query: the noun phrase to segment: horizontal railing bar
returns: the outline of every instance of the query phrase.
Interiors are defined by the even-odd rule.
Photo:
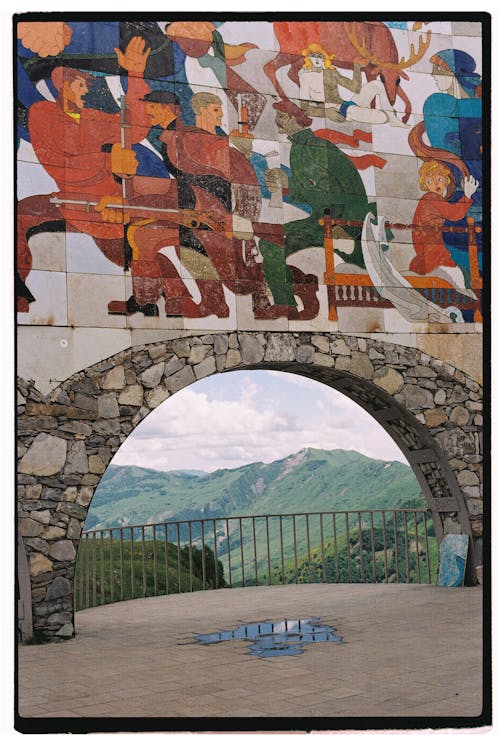
[[[387,509],[379,508],[381,509],[372,509],[329,511],[318,511],[291,513],[261,514],[253,515],[237,515],[178,520],[179,521],[162,521],[155,524],[151,523],[145,524],[136,524],[124,526],[107,527],[102,529],[91,529],[83,532],[83,536],[87,534],[122,530],[124,531],[145,528],[151,528],[160,526],[187,525],[195,523],[200,523],[216,521],[225,521],[226,519],[238,521],[238,520],[264,518],[281,518],[297,516],[328,515],[344,515],[347,513],[357,514],[384,513],[410,513],[431,514],[430,508],[422,509],[407,508]]]

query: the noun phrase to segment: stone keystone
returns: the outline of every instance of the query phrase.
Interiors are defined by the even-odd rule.
[[[263,347],[256,338],[249,334],[239,334],[238,337],[243,364],[252,364],[261,362],[264,357],[264,349]]]
[[[296,348],[297,346],[295,340],[291,337],[285,334],[275,334],[268,339],[267,348],[265,355],[265,360],[272,362],[295,361]]]
[[[42,433],[37,436],[28,450],[19,463],[19,470],[21,473],[41,476],[48,476],[56,474],[62,469],[66,461],[67,447],[66,441],[60,438]]]

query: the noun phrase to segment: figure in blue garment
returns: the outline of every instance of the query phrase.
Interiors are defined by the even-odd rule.
[[[449,166],[455,178],[456,184],[461,184],[464,178],[472,176],[479,182],[479,187],[473,196],[473,202],[467,214],[480,226],[482,222],[482,123],[481,76],[475,71],[476,63],[472,56],[462,50],[446,49],[433,55],[430,59],[433,77],[439,90],[426,99],[423,109],[424,121],[415,126],[409,136],[409,142],[416,155],[425,160],[440,160]],[[463,270],[467,281],[469,274],[468,238],[465,233],[443,233],[444,241],[454,260]],[[482,233],[477,234],[480,267],[482,263]],[[450,202],[458,201],[463,193],[457,189]],[[424,133],[430,145],[423,140]],[[461,223],[466,227],[466,218]]]
[[[482,179],[481,165],[482,153],[482,121],[481,76],[475,72],[476,63],[470,55],[460,50],[446,49],[432,56],[430,61],[433,65],[432,74],[440,92],[432,95],[425,101],[423,110],[426,131],[430,142],[433,147],[451,151],[463,160],[472,176],[481,183]],[[469,212],[477,222],[481,220],[481,188],[475,195],[473,208]]]

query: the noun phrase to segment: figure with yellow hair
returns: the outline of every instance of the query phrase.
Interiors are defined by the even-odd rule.
[[[465,177],[463,181],[463,195],[455,202],[450,201],[454,191],[454,182],[451,170],[442,162],[433,160],[424,162],[419,171],[419,186],[426,193],[421,197],[414,214],[412,236],[413,244],[416,255],[410,263],[409,270],[421,275],[432,273],[439,274],[436,270],[443,269],[447,277],[456,287],[465,288],[463,272],[453,260],[443,238],[446,221],[459,221],[465,217],[472,204],[472,196],[478,188],[478,181],[472,176]]]
[[[392,126],[405,126],[397,117],[389,101],[382,80],[373,80],[362,85],[361,72],[361,64],[354,62],[352,79],[341,74],[333,64],[335,54],[329,54],[317,43],[312,43],[301,52],[304,59],[303,67],[299,72],[299,96],[301,106],[310,117],[326,117],[335,122],[351,121],[370,124],[382,124],[387,122]],[[355,93],[351,100],[345,100],[339,92],[339,86]],[[379,108],[370,108],[373,100],[377,101]]]

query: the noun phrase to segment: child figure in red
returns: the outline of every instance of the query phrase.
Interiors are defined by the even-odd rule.
[[[478,188],[478,181],[471,176],[465,177],[463,183],[463,196],[455,203],[449,202],[449,189],[452,179],[450,169],[440,161],[425,161],[419,171],[419,187],[426,192],[421,198],[414,213],[413,224],[420,227],[413,228],[412,237],[416,255],[410,263],[409,269],[417,274],[426,275],[431,273],[440,274],[439,268],[443,268],[443,272],[457,288],[464,288],[465,284],[462,271],[453,260],[443,240],[443,231],[447,220],[458,221],[465,217],[472,203],[471,197]]]

